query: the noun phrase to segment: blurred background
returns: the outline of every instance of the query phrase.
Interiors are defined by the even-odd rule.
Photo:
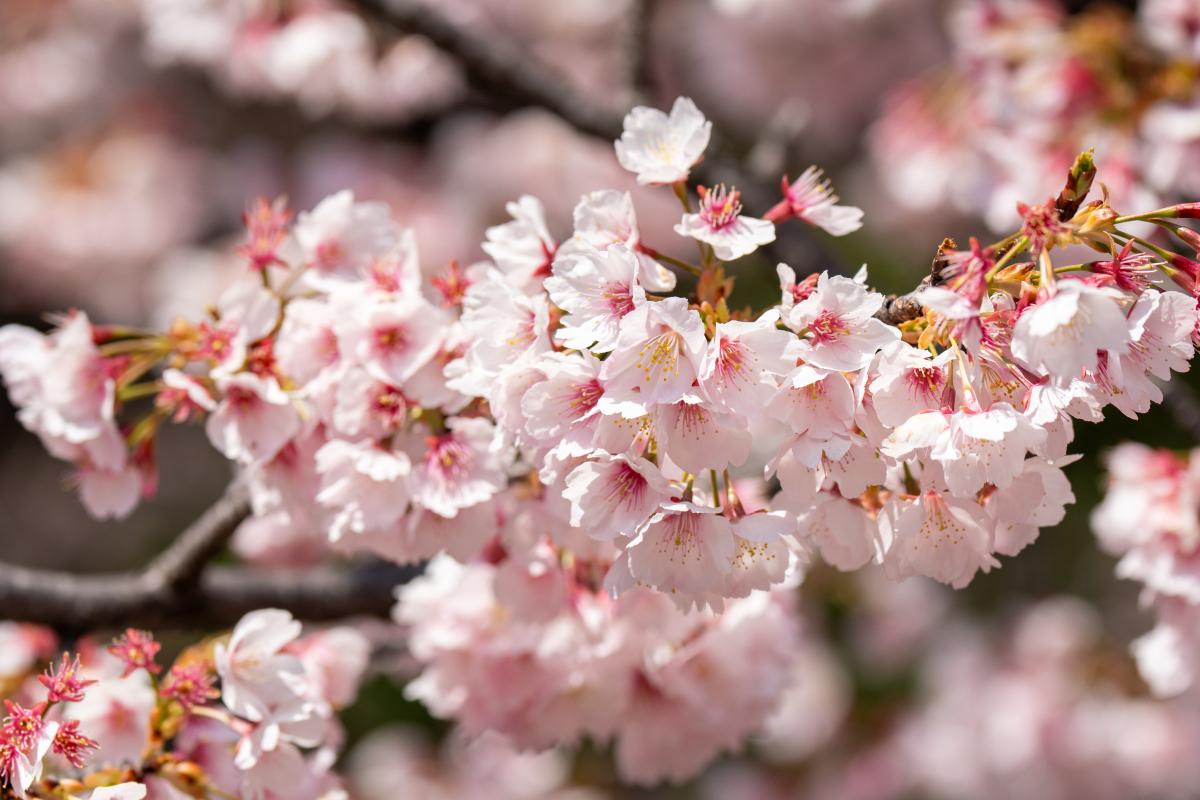
[[[398,222],[415,230],[425,273],[480,260],[484,228],[507,220],[504,204],[527,192],[542,199],[555,237],[571,236],[571,211],[582,193],[609,187],[633,192],[646,244],[670,254],[687,246],[669,231],[679,216],[669,191],[638,186],[615,160],[611,142],[581,133],[549,111],[486,91],[464,63],[374,10],[388,4],[310,0],[0,0],[0,320],[49,328],[49,313],[79,307],[96,321],[166,327],[178,314],[195,319],[239,271],[240,215],[253,197],[287,195],[294,209],[307,209],[337,189],[389,203]],[[750,179],[771,186],[815,163],[831,177],[843,202],[866,210],[865,228],[840,240],[811,232],[799,246],[757,253],[736,266],[739,303],[765,309],[778,300],[774,258],[788,258],[800,276],[825,268],[851,276],[865,262],[879,291],[905,293],[921,279],[943,237],[996,241],[1016,227],[1015,202],[1040,203],[1057,191],[1075,154],[1093,147],[1114,206],[1127,213],[1200,197],[1199,4],[1183,0],[1107,3],[1008,0],[427,0],[430,9],[461,31],[531,60],[596,108],[668,107],[677,95],[691,96],[715,125],[719,145]],[[1104,451],[1124,439],[1184,450],[1195,443],[1157,406],[1135,423],[1113,412],[1101,425],[1078,424],[1071,451],[1084,457],[1067,469],[1076,498],[1064,522],[959,593],[920,578],[895,586],[871,568],[849,576],[817,565],[800,590],[810,654],[798,668],[791,727],[683,788],[645,792],[616,786],[604,753],[585,748],[572,760],[530,763],[488,790],[531,798],[586,785],[615,797],[1200,797],[1192,767],[1200,715],[1149,701],[1125,648],[1152,625],[1133,584],[1113,578],[1114,559],[1098,550],[1087,517],[1101,497]],[[64,486],[64,472],[0,399],[0,560],[35,567],[101,572],[139,567],[221,493],[231,470],[197,427],[175,426],[162,433],[160,494],[124,522],[94,522]],[[345,718],[352,745],[367,737],[356,792],[368,800],[396,797],[409,763],[428,762],[449,729],[403,698],[392,676],[406,674],[402,653],[369,682]],[[463,773],[464,745],[450,742],[435,770]],[[482,787],[459,776],[462,797]],[[377,732],[401,721],[407,733]]]

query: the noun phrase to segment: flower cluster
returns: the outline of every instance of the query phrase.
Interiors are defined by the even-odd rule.
[[[35,680],[28,672],[6,702],[8,714],[0,728],[0,776],[19,797],[46,795],[48,785],[92,788],[91,800],[141,800],[146,794],[211,793],[257,800],[269,797],[314,800],[339,785],[327,769],[336,758],[343,736],[333,712],[353,702],[371,651],[368,639],[352,627],[332,628],[301,636],[300,624],[284,611],[269,609],[248,613],[231,632],[185,648],[160,683],[151,676],[161,670],[154,657],[160,646],[148,632],[129,630],[105,650],[84,638],[77,656],[66,654]],[[224,709],[211,702],[220,698]]]
[[[261,99],[295,99],[306,113],[317,116],[336,111],[367,121],[403,122],[451,103],[462,93],[462,79],[454,63],[421,37],[402,37],[378,56],[367,21],[352,11],[314,0],[279,6],[215,0],[182,3],[177,0],[146,0],[142,5],[145,42],[150,60],[158,65],[185,64],[207,70],[231,95]]]
[[[1150,218],[1188,245],[1197,235],[1174,221],[1199,216],[1193,205],[1122,217],[1104,197],[1087,201],[1097,171],[1087,153],[1071,165],[1063,191],[1042,205],[1017,205],[1020,228],[994,245],[942,243],[929,278],[911,296],[885,299],[859,276],[797,275],[781,263],[779,303],[761,312],[734,308],[726,262],[761,251],[790,218],[840,236],[859,227],[862,212],[840,205],[818,170],[805,172],[763,218],[746,215],[736,188],[687,188],[709,140],[709,123],[690,100],[681,97],[670,112],[635,108],[616,147],[618,160],[645,185],[668,187],[682,205],[676,232],[698,245],[698,265],[668,255],[644,238],[630,194],[591,191],[574,208],[572,236],[560,241],[532,195],[509,204],[510,221],[487,230],[480,264],[423,270],[412,231],[395,224],[387,207],[340,191],[294,217],[283,202],[260,200],[246,213],[245,270],[200,321],[177,320],[163,333],[93,324],[76,311],[48,336],[17,325],[0,329],[0,369],[24,425],[73,465],[84,504],[96,515],[124,516],[156,485],[155,436],[165,421],[202,420],[212,445],[244,472],[255,512],[239,531],[234,548],[251,560],[274,564],[368,551],[401,564],[434,560],[431,575],[406,591],[398,613],[426,670],[409,693],[474,732],[501,729],[523,746],[615,737],[622,772],[638,782],[685,778],[767,720],[787,681],[792,648],[786,603],[772,597],[797,581],[814,552],[842,572],[876,562],[896,582],[920,574],[960,588],[1031,543],[1074,499],[1064,472],[1075,419],[1098,421],[1109,404],[1132,417],[1162,398],[1155,383],[1189,367],[1196,327],[1200,265],[1128,232]],[[249,795],[277,770],[310,777],[336,739],[330,689],[316,690],[298,643],[299,625],[282,611],[252,613],[212,651]],[[173,667],[160,690],[183,714],[212,698],[212,681],[186,661]],[[135,675],[155,668],[150,640],[132,630],[114,651]],[[1105,260],[1056,266],[1054,251],[1088,245]],[[777,479],[782,489],[768,502],[748,480]],[[690,295],[671,294],[684,271],[698,279]]]
[[[759,592],[728,604],[725,614],[682,613],[662,594],[638,588],[613,600],[595,586],[584,563],[562,566],[545,545],[531,558],[507,558],[500,562],[462,565],[442,555],[432,562],[427,575],[402,588],[394,617],[409,628],[411,653],[427,666],[405,693],[424,702],[436,716],[457,719],[467,735],[474,737],[490,730],[507,734],[518,747],[544,750],[562,742],[576,744],[586,736],[597,744],[614,738],[617,767],[623,780],[644,784],[690,778],[721,751],[737,751],[746,735],[759,729],[778,703],[791,678],[790,667],[797,655],[796,624],[787,595]]]

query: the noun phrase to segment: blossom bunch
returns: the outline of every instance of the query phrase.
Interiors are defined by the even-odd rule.
[[[677,782],[696,774],[721,751],[737,751],[746,736],[760,728],[777,706],[792,677],[790,668],[798,653],[796,623],[788,593],[759,592],[729,604],[723,616],[700,612],[682,613],[664,594],[641,588],[611,600],[586,564],[559,565],[546,541],[533,557],[508,557],[496,564],[479,562],[463,566],[443,555],[432,561],[427,574],[401,589],[394,617],[408,629],[411,652],[426,668],[406,689],[406,696],[423,701],[437,717],[457,719],[464,734],[474,738],[490,730],[505,734],[518,748],[542,751],[562,743],[577,744],[585,737],[599,744],[614,738],[617,770],[624,781],[653,785],[667,778]]]
[[[56,785],[75,795],[91,789],[91,800],[141,800],[150,790],[155,796],[206,793],[255,799],[273,797],[315,800],[340,785],[328,771],[341,746],[342,734],[333,712],[353,702],[370,654],[370,642],[354,628],[340,627],[301,634],[301,625],[285,611],[267,609],[247,614],[230,633],[214,636],[184,650],[166,673],[155,657],[161,647],[150,633],[130,629],[105,650],[86,638],[76,656],[66,654],[35,680],[30,672],[5,701],[9,713],[0,730],[0,777],[18,797],[45,796]]]
[[[862,211],[841,204],[818,169],[782,183],[783,199],[761,217],[749,215],[734,187],[687,185],[709,144],[711,125],[692,101],[680,97],[669,112],[636,107],[614,149],[622,166],[681,202],[677,233],[698,250],[698,264],[674,257],[643,236],[631,195],[602,189],[580,198],[570,239],[553,235],[540,200],[526,195],[507,206],[511,220],[487,230],[482,263],[423,269],[412,231],[398,226],[387,207],[340,191],[295,216],[283,200],[260,199],[245,213],[244,271],[201,320],[178,319],[164,332],[97,324],[72,311],[50,335],[16,325],[0,329],[0,370],[24,426],[73,467],[82,502],[94,515],[123,517],[156,488],[156,435],[166,421],[203,420],[207,437],[249,483],[254,514],[238,532],[234,550],[262,563],[303,562],[366,551],[401,564],[434,560],[430,575],[404,592],[397,616],[413,633],[413,654],[426,668],[409,693],[474,733],[498,728],[524,746],[615,737],[621,770],[633,781],[682,780],[765,722],[782,695],[792,658],[785,595],[815,554],[842,572],[876,562],[895,581],[920,574],[960,588],[1031,543],[1074,499],[1064,472],[1075,420],[1099,421],[1108,404],[1133,417],[1163,397],[1153,381],[1188,368],[1196,329],[1199,264],[1130,233],[1149,218],[1187,245],[1196,234],[1176,221],[1200,216],[1189,204],[1122,216],[1103,195],[1089,201],[1096,167],[1086,153],[1066,171],[1066,187],[1042,205],[1017,205],[1020,227],[996,244],[941,244],[930,277],[910,296],[885,298],[858,276],[797,275],[781,263],[779,303],[760,312],[735,307],[727,262],[761,252],[790,219],[841,236],[860,226]],[[283,611],[250,614],[212,653],[237,740],[236,767],[300,773],[301,747],[326,752],[334,739],[330,699],[305,678],[295,624]],[[184,663],[163,685],[181,709],[205,703],[212,687]],[[1054,250],[1088,245],[1104,259],[1056,266]],[[143,639],[129,633],[122,652],[138,667],[154,663]],[[781,492],[747,491],[746,478],[778,480]],[[757,677],[712,689],[713,675]]]

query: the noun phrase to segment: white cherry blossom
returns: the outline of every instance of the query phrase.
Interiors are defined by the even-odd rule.
[[[704,335],[704,325],[697,311],[689,308],[685,298],[671,297],[657,302],[648,302],[636,308],[622,318],[617,345],[602,367],[600,377],[605,383],[606,397],[619,401],[632,403],[647,409],[653,404],[678,402],[689,392],[702,366],[707,341]]]
[[[1079,280],[1065,279],[1058,282],[1053,293],[1021,314],[1014,328],[1011,349],[1014,357],[1029,368],[1048,374],[1059,382],[1068,383],[1083,370],[1094,372],[1097,367],[1097,351],[1104,350],[1118,355],[1124,352],[1130,339],[1125,316],[1117,302],[1123,295],[1111,289],[1092,287]]]
[[[948,350],[935,357],[902,341],[889,344],[880,351],[876,377],[871,380],[870,389],[875,410],[881,423],[892,428],[901,425],[915,414],[940,408],[947,384],[951,379],[953,351]]]
[[[796,359],[792,354],[799,344],[793,335],[777,328],[778,312],[771,309],[754,322],[734,321],[716,324],[714,337],[710,340],[698,381],[706,396],[720,407],[756,421],[765,420],[764,409],[778,390],[780,380],[796,368]]]
[[[585,243],[578,251],[560,256],[553,264],[553,275],[544,281],[551,302],[568,312],[555,336],[567,348],[580,350],[589,349],[597,353],[609,352],[616,346],[623,317],[646,302],[644,289],[638,284],[639,263],[634,254],[624,244],[612,244],[603,252]]]
[[[390,210],[386,204],[375,202],[355,202],[353,192],[344,190],[323,199],[311,212],[300,212],[293,233],[306,261],[322,274],[332,274],[347,277],[357,277],[359,270],[367,267],[371,257],[389,252],[399,241],[399,228],[391,219]]]
[[[638,183],[642,185],[672,183],[687,180],[691,167],[699,160],[708,144],[712,125],[689,98],[679,97],[675,102],[669,116],[660,110],[640,106],[635,108],[626,115],[621,139],[615,143],[617,157],[622,167],[637,174]]]
[[[676,403],[656,406],[658,432],[666,439],[667,449],[675,463],[690,473],[698,473],[705,469],[723,470],[730,465],[740,466],[748,456],[753,438],[743,419],[736,415],[720,412],[711,405],[696,398],[686,398]]]
[[[590,246],[602,252],[615,243],[623,244],[637,258],[639,266],[639,282],[651,292],[668,292],[675,288],[676,282],[675,274],[658,262],[653,251],[643,246],[631,195],[611,190],[599,190],[584,195],[573,211],[574,235],[558,248],[559,257],[586,250]]]
[[[481,246],[513,286],[527,293],[535,293],[540,291],[542,280],[551,275],[551,266],[555,259],[558,243],[551,237],[545,219],[545,212],[541,201],[530,195],[522,195],[517,202],[508,202],[506,209],[513,221],[489,228],[486,233],[487,240]]]

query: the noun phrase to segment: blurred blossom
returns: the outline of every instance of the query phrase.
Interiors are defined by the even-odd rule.
[[[294,98],[308,115],[321,116],[338,110],[355,120],[400,123],[446,107],[462,93],[462,80],[457,66],[421,37],[402,37],[377,58],[368,28],[361,17],[319,0],[297,3],[282,11],[272,4],[250,0],[143,0],[147,55],[153,63],[165,65],[179,63],[205,68],[224,89],[240,96],[265,99]]]
[[[1200,137],[1186,72],[1195,58],[1190,37],[1196,8],[1189,0],[1142,3],[1139,27],[1127,12],[1098,4],[1078,15],[1067,15],[1057,0],[958,0],[947,24],[954,51],[951,64],[892,91],[870,135],[871,152],[880,178],[896,202],[913,209],[949,208],[982,217],[995,232],[1013,225],[1016,201],[1033,202],[1054,194],[1077,152],[1094,148],[1097,165],[1107,173],[1113,202],[1134,211],[1146,211],[1193,195],[1199,185],[1194,149]]]
[[[449,737],[439,752],[434,749],[420,730],[392,726],[375,731],[351,752],[348,767],[348,778],[355,795],[363,800],[387,800],[398,795],[456,800],[486,796],[506,800],[603,800],[607,795],[600,790],[568,786],[570,760],[563,751],[551,750],[540,753],[521,752],[502,736],[490,732],[474,739],[456,734]]]
[[[38,155],[15,159],[0,165],[0,247],[5,255],[5,278],[10,303],[68,305],[83,304],[106,317],[140,318],[145,312],[140,298],[128,291],[164,253],[195,236],[205,221],[206,205],[204,199],[206,158],[204,154],[158,134],[122,131],[93,140],[65,144]]]

